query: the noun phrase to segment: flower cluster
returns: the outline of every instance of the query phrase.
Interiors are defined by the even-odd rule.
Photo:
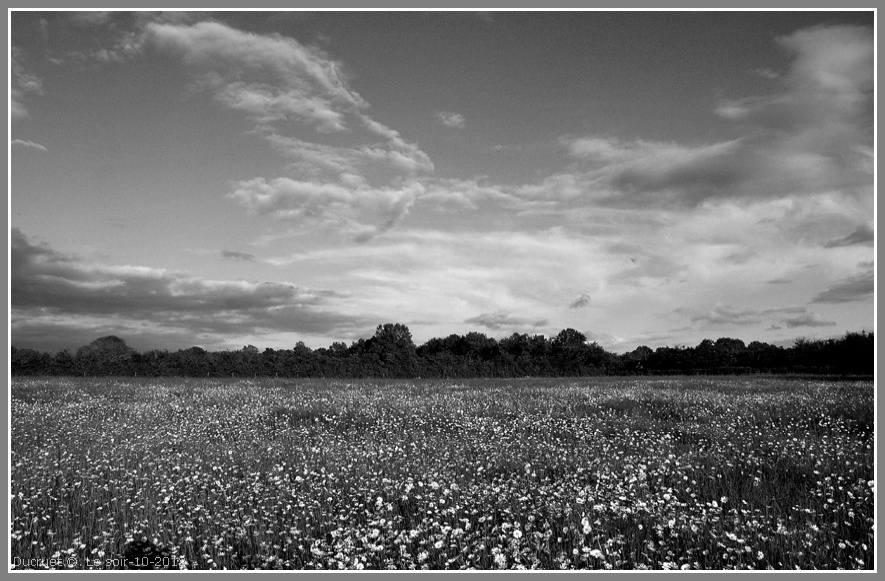
[[[302,380],[98,380],[16,379],[12,385],[11,470],[11,554],[23,560],[68,557],[80,568],[108,568],[129,548],[142,541],[171,558],[176,568],[211,569],[867,569],[873,568],[873,384],[763,378],[669,378],[568,380],[335,382]]]

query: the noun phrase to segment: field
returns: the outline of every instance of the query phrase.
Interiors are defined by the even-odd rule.
[[[137,379],[14,379],[11,398],[11,564],[19,568],[102,569],[147,566],[194,569],[524,569],[870,569],[874,568],[873,383],[767,378],[678,378],[555,380],[395,381]]]

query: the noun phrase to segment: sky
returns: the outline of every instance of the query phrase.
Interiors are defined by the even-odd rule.
[[[299,340],[314,348],[371,337],[379,323],[405,323],[418,346],[431,338],[477,331],[498,339],[517,333],[552,335],[571,327],[613,352],[697,343],[722,337],[789,345],[797,338],[826,338],[874,328],[874,16],[872,12],[334,12],[13,12],[10,39],[10,329],[12,345],[53,352],[114,334],[136,349],[292,348]]]

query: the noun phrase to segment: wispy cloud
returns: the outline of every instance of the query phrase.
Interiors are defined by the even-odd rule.
[[[14,146],[19,146],[27,148],[36,149],[40,151],[47,152],[48,150],[44,145],[39,144],[32,141],[19,139],[14,139],[9,143]]]
[[[819,303],[838,304],[872,299],[874,291],[874,279],[873,272],[870,271],[840,280],[814,297],[812,302]]]
[[[93,26],[99,26],[107,24],[111,19],[114,13],[107,11],[77,11],[71,13],[69,20],[73,25],[86,27]]]
[[[707,308],[682,307],[676,310],[677,313],[688,318],[694,326],[698,324],[705,328],[744,326],[751,326],[769,323],[776,326],[780,324],[792,328],[806,326],[829,326],[837,324],[832,321],[826,321],[816,313],[810,312],[804,307],[793,306],[769,309],[761,309],[740,308],[724,304],[718,304]]]
[[[407,183],[398,188],[373,188],[358,180],[347,183],[335,183],[304,181],[282,178],[270,180],[256,178],[251,180],[239,182],[229,197],[255,214],[269,215],[282,220],[300,221],[334,228],[363,241],[385,232],[402,220],[423,190],[423,186],[416,182]]]
[[[257,259],[254,254],[226,250],[222,250],[220,255],[224,258],[228,260],[246,262],[253,262]]]
[[[245,113],[260,127],[265,128],[287,121],[295,121],[312,125],[319,133],[332,133],[361,130],[384,141],[384,146],[397,155],[410,159],[415,168],[424,171],[432,169],[431,161],[416,145],[406,142],[398,132],[372,119],[364,111],[370,106],[349,84],[342,64],[332,59],[319,48],[305,46],[294,39],[277,34],[261,35],[238,30],[221,23],[205,21],[191,25],[148,23],[145,29],[146,41],[162,51],[177,55],[188,65],[203,73],[199,85],[211,92],[217,101],[226,107]]]
[[[27,72],[23,64],[24,55],[20,48],[13,46],[10,53],[11,79],[11,85],[10,102],[11,114],[13,119],[21,119],[29,116],[28,111],[24,103],[26,96],[30,94],[43,95],[43,85],[41,79]]]
[[[716,110],[719,115],[734,122],[744,136],[723,142],[686,144],[639,140],[627,141],[608,136],[590,135],[561,140],[578,164],[533,192],[538,196],[556,199],[555,190],[569,193],[568,199],[583,198],[613,204],[652,204],[660,206],[677,202],[697,204],[709,199],[758,199],[788,196],[806,196],[837,191],[849,194],[858,192],[869,193],[872,187],[873,45],[872,30],[864,27],[836,26],[803,30],[779,39],[780,45],[794,58],[788,72],[779,79],[774,94],[721,101]],[[574,185],[567,191],[558,186],[567,181]]]
[[[855,245],[871,245],[874,241],[874,229],[866,225],[861,225],[855,231],[845,237],[833,239],[826,243],[824,247],[831,248]]]
[[[263,35],[241,31],[221,23],[205,21],[194,24],[148,23],[145,27],[146,42],[158,50],[176,56],[200,75],[196,85],[210,93],[223,107],[243,113],[254,122],[256,131],[279,153],[294,160],[291,177],[257,178],[237,182],[229,197],[253,213],[335,228],[357,240],[364,241],[388,231],[405,217],[423,187],[414,181],[416,174],[434,171],[430,158],[414,144],[406,141],[397,131],[371,118],[366,112],[370,105],[351,87],[343,65],[318,48],[303,45],[294,39],[277,34]],[[340,134],[347,139],[334,145],[315,140],[289,135],[292,122],[311,127],[319,134]]]
[[[435,116],[444,126],[453,128],[462,129],[465,127],[466,121],[464,115],[452,112],[438,111]]]
[[[798,316],[787,318],[782,320],[782,323],[789,328],[806,327],[814,327],[835,326],[837,323],[833,321],[826,320],[817,313],[805,313]]]
[[[549,321],[545,319],[536,319],[513,316],[503,311],[496,311],[498,312],[484,313],[479,315],[465,320],[464,323],[478,325],[494,331],[505,329],[523,329],[528,327],[533,328],[543,327],[549,324]]]

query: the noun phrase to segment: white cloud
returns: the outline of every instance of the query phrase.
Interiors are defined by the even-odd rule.
[[[447,127],[461,129],[465,128],[466,120],[464,115],[458,113],[439,111],[434,115],[441,123]]]
[[[405,183],[398,187],[382,188],[372,188],[360,181],[358,177],[345,175],[345,180],[337,183],[301,181],[288,178],[278,178],[271,180],[260,178],[238,182],[229,196],[252,213],[268,215],[278,219],[329,226],[348,234],[363,242],[387,231],[402,220],[423,190],[423,186],[416,182]]]
[[[687,145],[640,140],[626,141],[606,136],[592,135],[562,140],[571,155],[579,161],[572,169],[523,192],[541,199],[598,199],[613,204],[642,204],[669,205],[675,202],[694,204],[717,198],[773,198],[787,196],[810,196],[840,192],[865,198],[872,193],[873,83],[873,30],[861,27],[835,26],[802,30],[777,40],[794,57],[788,72],[777,80],[777,90],[769,95],[723,100],[715,109],[719,115],[734,122],[744,133],[742,137],[717,143]]]
[[[11,79],[10,106],[12,119],[23,119],[29,116],[27,109],[24,103],[26,96],[30,94],[43,95],[43,87],[41,79],[27,72],[21,61],[22,61],[24,56],[22,51],[17,47],[12,47],[10,55]]]
[[[204,21],[194,24],[146,23],[145,42],[158,50],[179,56],[185,64],[201,74],[196,86],[211,93],[217,102],[232,110],[242,112],[255,123],[256,130],[277,152],[295,161],[291,169],[298,179],[283,177],[270,180],[263,178],[239,182],[230,196],[253,212],[291,219],[310,219],[344,229],[357,238],[370,237],[391,227],[406,215],[420,188],[408,184],[416,174],[434,171],[433,162],[418,146],[403,139],[399,132],[367,116],[368,103],[350,86],[341,64],[316,47],[306,47],[294,39],[277,34],[262,35],[237,30],[221,23]],[[291,136],[291,122],[309,125],[322,134],[332,133],[342,137],[333,145]]]
[[[15,147],[16,145],[27,148],[36,149],[45,152],[49,151],[46,147],[38,143],[32,141],[19,139],[14,139],[9,143]]]

